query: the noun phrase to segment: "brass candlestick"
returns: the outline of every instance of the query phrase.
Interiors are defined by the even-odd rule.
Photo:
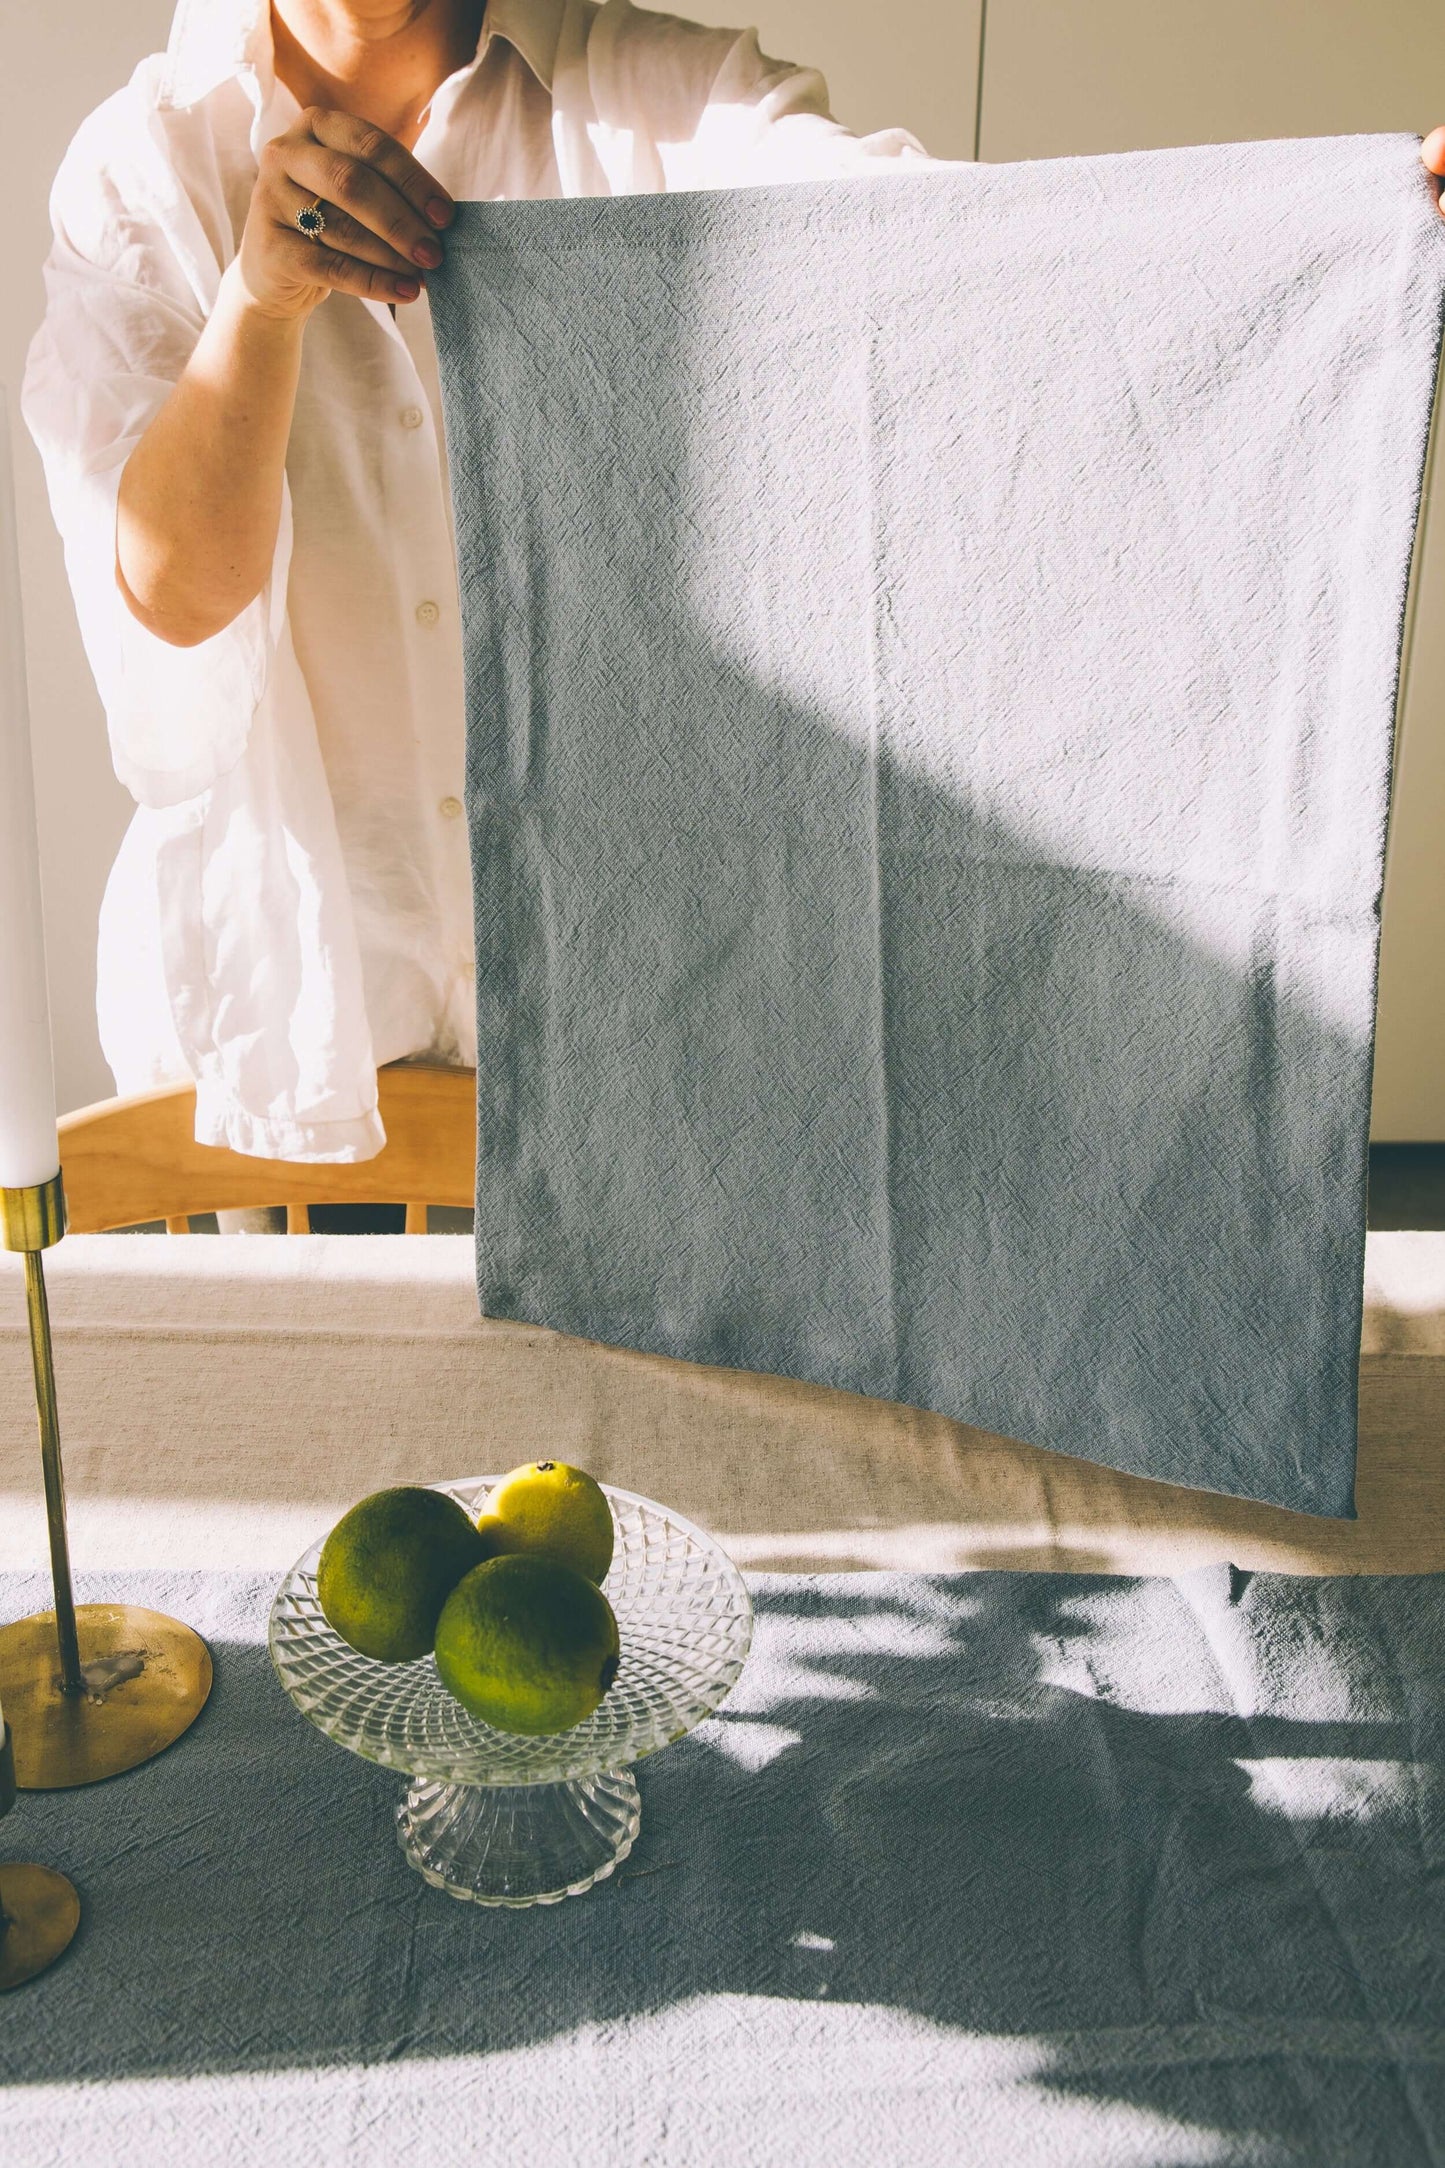
[[[0,1993],[19,1986],[48,1968],[67,1948],[79,1923],[80,1906],[77,1892],[65,1876],[35,1863],[0,1863]],[[9,1812],[16,1798],[12,1732],[7,1724],[0,1731],[0,1819]]]
[[[21,1790],[64,1788],[100,1781],[138,1765],[165,1749],[188,1728],[206,1701],[212,1681],[211,1658],[204,1642],[185,1624],[143,1607],[101,1604],[74,1606],[50,1326],[41,1254],[66,1231],[61,1172],[42,1184],[0,1188],[0,1235],[6,1248],[24,1252],[28,1313],[47,1511],[54,1608],[0,1628],[0,1696],[14,1725],[14,1781]]]

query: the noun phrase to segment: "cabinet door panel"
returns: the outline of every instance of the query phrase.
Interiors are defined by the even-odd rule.
[[[981,155],[990,162],[1209,142],[1406,129],[1422,133],[1445,115],[1445,8],[1419,0],[1186,0],[989,0],[985,30]]]

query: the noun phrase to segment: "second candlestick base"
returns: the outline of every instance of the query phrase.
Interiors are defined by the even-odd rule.
[[[76,1608],[84,1693],[62,1693],[54,1611],[39,1613],[0,1628],[0,1687],[13,1734],[16,1785],[21,1791],[71,1788],[104,1780],[143,1763],[169,1746],[188,1728],[205,1704],[213,1680],[210,1653],[199,1636],[181,1622],[139,1606],[91,1604]]]
[[[19,1986],[46,1970],[68,1948],[80,1920],[80,1900],[70,1880],[52,1869],[29,1863],[0,1864],[0,1993]]]

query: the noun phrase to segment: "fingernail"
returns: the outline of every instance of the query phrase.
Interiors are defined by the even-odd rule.
[[[407,301],[415,300],[418,296],[420,289],[419,282],[409,279],[397,279],[395,290],[398,298]]]
[[[436,243],[428,239],[423,239],[415,244],[412,250],[414,260],[425,268],[435,268],[442,262],[442,252]]]
[[[454,213],[454,206],[439,196],[429,200],[426,206],[426,214],[435,227],[443,227],[449,223]]]

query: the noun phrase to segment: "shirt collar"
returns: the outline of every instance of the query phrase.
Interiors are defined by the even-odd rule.
[[[194,105],[226,81],[236,79],[253,70],[270,71],[271,53],[269,0],[178,0],[168,43],[161,103],[180,109]],[[564,0],[488,0],[476,59],[480,60],[493,37],[501,37],[513,46],[546,90],[551,89]]]

